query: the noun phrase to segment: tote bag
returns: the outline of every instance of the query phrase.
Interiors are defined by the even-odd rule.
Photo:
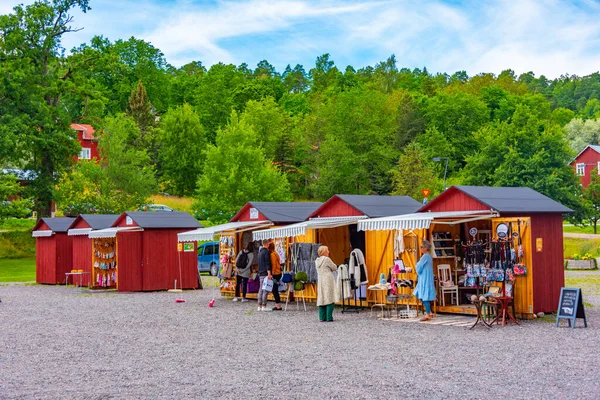
[[[263,282],[262,289],[263,290],[269,292],[271,292],[273,288],[273,280],[271,279],[265,278]]]

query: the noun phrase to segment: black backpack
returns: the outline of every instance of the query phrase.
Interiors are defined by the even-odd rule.
[[[247,265],[248,261],[248,254],[244,251],[242,251],[238,258],[236,262],[236,266],[238,270],[245,269]]]

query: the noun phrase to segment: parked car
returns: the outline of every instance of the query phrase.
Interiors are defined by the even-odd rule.
[[[165,205],[159,204],[143,204],[145,205],[141,205],[138,209],[138,211],[146,211],[150,212],[163,211],[171,212],[175,211],[172,208]]]
[[[198,255],[197,260],[198,272],[209,272],[213,276],[217,275],[220,267],[219,250],[219,241],[215,241],[211,242],[208,242],[198,245]]]

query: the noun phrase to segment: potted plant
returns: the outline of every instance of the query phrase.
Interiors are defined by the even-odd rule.
[[[295,274],[294,283],[294,290],[296,291],[300,291],[304,290],[304,287],[308,280],[308,277],[305,271],[300,271]]]

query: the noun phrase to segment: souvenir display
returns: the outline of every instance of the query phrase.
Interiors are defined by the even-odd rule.
[[[98,238],[93,241],[93,272],[92,281],[94,286],[105,288],[116,287],[117,281],[117,270],[116,247],[116,238]]]

